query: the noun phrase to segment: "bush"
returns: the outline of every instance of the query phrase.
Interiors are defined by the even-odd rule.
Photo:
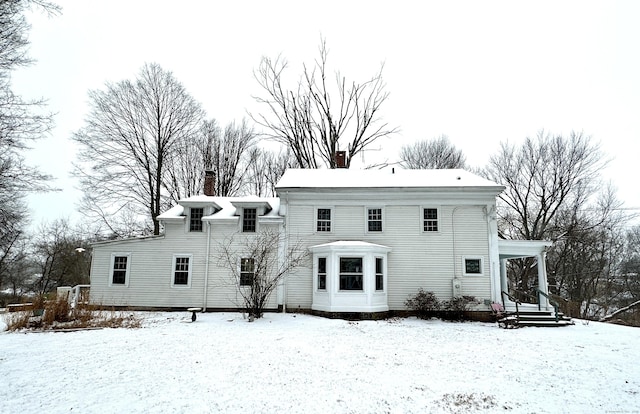
[[[451,321],[463,321],[468,319],[466,313],[469,309],[469,304],[475,302],[476,298],[472,296],[463,296],[461,297],[455,297],[448,301],[442,302],[442,306],[441,319]]]
[[[424,291],[421,287],[417,294],[405,301],[405,306],[416,313],[416,316],[422,319],[429,319],[432,317],[437,316],[438,312],[441,308],[441,303],[433,292],[429,291]]]
[[[43,296],[33,299],[33,305],[29,309],[9,314],[5,318],[8,330],[13,331],[27,329],[37,329],[46,330],[69,329],[112,328],[124,327],[129,328],[139,328],[143,320],[131,312],[105,309],[101,306],[82,304],[72,308],[64,297],[53,300],[46,300]]]
[[[416,314],[416,316],[422,319],[429,319],[433,317],[438,317],[443,320],[452,321],[460,321],[467,320],[466,312],[469,310],[469,304],[476,302],[476,298],[472,296],[455,297],[447,301],[440,301],[432,291],[424,291],[421,287],[417,294],[409,298],[405,302],[405,306]]]

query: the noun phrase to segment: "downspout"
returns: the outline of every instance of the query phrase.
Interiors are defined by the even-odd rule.
[[[456,250],[455,229],[455,214],[458,209],[462,207],[461,206],[457,206],[453,209],[451,218],[452,238],[453,247],[452,245],[453,256],[454,270],[454,276],[453,274],[454,280],[457,276],[456,269],[457,258],[456,257]]]
[[[283,252],[285,256],[285,260],[288,260],[288,247],[289,243],[288,220],[289,214],[288,195],[288,191],[285,191],[285,195],[284,199],[286,208],[285,212],[284,229],[284,243]],[[286,313],[287,291],[287,285],[286,285],[288,274],[288,269],[284,276],[283,281],[283,300],[282,309],[283,313]]]
[[[211,223],[208,221],[206,221],[207,225],[207,240],[205,262],[204,287],[203,292],[203,312],[206,312],[207,306],[208,281],[209,267],[210,258],[211,230]]]

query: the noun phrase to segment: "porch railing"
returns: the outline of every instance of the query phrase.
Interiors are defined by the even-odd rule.
[[[506,310],[505,296],[509,299],[515,303],[516,311],[516,317],[520,318],[519,317],[519,304],[521,304],[520,300],[505,291],[501,291],[503,306],[504,309]]]
[[[554,308],[555,313],[555,317],[556,323],[559,319],[559,304],[546,293],[541,290],[542,289],[536,288],[537,293],[538,297],[538,308],[540,311],[541,307],[541,296],[542,296],[546,297],[548,301]]]

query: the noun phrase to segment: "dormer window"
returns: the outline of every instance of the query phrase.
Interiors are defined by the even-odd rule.
[[[196,208],[192,207],[190,208],[189,227],[189,231],[194,232],[201,232],[203,227],[202,220],[204,213],[204,208]]]
[[[256,232],[257,212],[257,208],[243,208],[242,227],[242,232]]]

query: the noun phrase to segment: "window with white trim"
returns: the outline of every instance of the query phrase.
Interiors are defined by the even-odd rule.
[[[359,291],[363,290],[363,257],[340,257],[340,275],[339,286],[340,290],[350,291],[355,290]]]
[[[130,253],[113,253],[111,261],[112,262],[110,284],[113,285],[120,285],[127,286],[129,278],[130,258]]]
[[[471,276],[479,276],[483,274],[483,261],[482,257],[463,257],[463,274]]]
[[[242,229],[243,232],[256,232],[257,222],[257,208],[243,208]]]
[[[239,282],[240,286],[251,286],[253,283],[255,275],[255,260],[252,258],[241,258],[240,269],[240,278]]]
[[[189,232],[201,232],[203,227],[202,220],[204,213],[204,208],[190,208],[189,227]]]
[[[327,257],[319,257],[318,260],[317,283],[317,290],[326,290],[327,265]]]
[[[367,232],[381,232],[383,227],[382,224],[383,219],[383,215],[382,208],[367,208]]]
[[[316,232],[331,232],[331,208],[318,208],[316,211]]]
[[[376,257],[375,260],[375,277],[376,291],[380,291],[384,290],[384,277],[383,262],[383,258],[381,257]]]
[[[438,232],[438,208],[423,208],[423,232]]]
[[[174,255],[173,260],[173,264],[172,285],[180,287],[186,287],[190,286],[192,265],[192,255]]]

